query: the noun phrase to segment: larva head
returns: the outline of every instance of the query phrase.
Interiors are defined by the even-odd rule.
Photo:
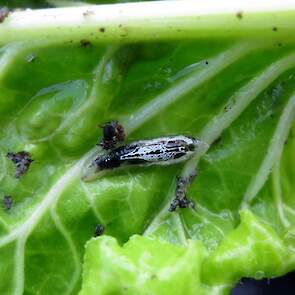
[[[95,160],[91,162],[91,164],[86,167],[82,173],[82,179],[85,181],[89,181],[100,177],[104,174],[106,170],[110,170],[114,168],[116,168],[120,166],[120,160],[118,156],[114,153],[110,152],[110,153],[106,155],[102,155],[98,156]]]
[[[208,149],[209,145],[205,142],[202,140],[192,137],[182,136],[178,136],[178,140],[179,138],[181,141],[185,142],[185,145],[188,152],[196,153],[201,152],[207,149]]]

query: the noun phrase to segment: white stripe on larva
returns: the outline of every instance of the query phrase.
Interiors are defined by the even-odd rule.
[[[130,144],[135,148],[131,150],[126,149],[126,153],[122,154],[120,158],[122,161],[127,160],[133,160],[135,159],[142,160],[156,164],[161,161],[165,161],[165,164],[173,164],[177,159],[181,159],[183,161],[190,157],[194,152],[188,149],[188,146],[193,145],[196,150],[197,146],[196,142],[194,139],[183,136],[176,136],[172,137],[162,137],[150,140],[141,141]]]

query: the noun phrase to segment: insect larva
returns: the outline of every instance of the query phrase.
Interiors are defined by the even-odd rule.
[[[176,136],[162,137],[149,140],[144,140],[133,142],[129,144],[121,146],[112,150],[108,154],[99,155],[84,171],[82,178],[85,180],[90,180],[103,174],[105,171],[115,169],[124,166],[141,165],[139,166],[158,165],[170,165],[185,161],[192,157],[198,150],[204,148],[207,144],[200,140],[194,138],[181,135]]]

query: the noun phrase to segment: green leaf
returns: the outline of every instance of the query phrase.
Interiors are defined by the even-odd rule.
[[[184,291],[187,294],[201,294],[203,291],[200,280],[200,275],[201,265],[205,256],[204,249],[200,243],[189,240],[187,246],[177,246],[164,241],[149,238],[135,235],[121,248],[113,237],[105,237],[90,240],[86,245],[85,263],[83,288],[79,295],[92,294],[170,294],[183,294]]]
[[[92,16],[87,15],[84,7],[14,12],[0,24],[0,183],[0,201],[6,196],[12,196],[12,209],[0,208],[0,294],[76,294],[100,289],[102,294],[108,294],[107,287],[126,294],[141,294],[145,291],[156,294],[165,290],[182,293],[227,294],[239,279],[246,276],[257,278],[278,276],[294,269],[295,230],[295,125],[295,93],[294,10],[290,8],[287,14],[282,10],[254,12],[245,8],[242,18],[225,7],[224,14],[202,16],[202,24],[196,16],[197,4],[190,6],[190,18],[186,14],[186,6],[180,1],[163,3],[137,3],[98,7],[93,7]],[[100,150],[96,145],[102,135],[98,125],[115,118],[125,125],[128,141],[177,134],[200,137],[209,147],[186,163],[169,166],[137,167],[111,172],[93,182],[81,181],[81,171]],[[196,203],[197,210],[183,209],[173,213],[167,211],[174,196],[177,176],[190,174],[197,166],[198,174],[187,193]],[[19,179],[14,178],[15,168],[5,154],[19,151],[29,151],[34,161],[28,171]],[[106,236],[91,240],[97,224],[104,224]],[[102,14],[109,9],[113,12],[111,21],[106,24]],[[158,279],[164,269],[173,270],[164,281]],[[118,260],[128,261],[134,271],[129,272]],[[122,28],[117,13],[119,9],[124,20]],[[151,258],[141,264],[144,252]],[[174,12],[169,17],[166,4]],[[138,10],[147,14],[143,19]]]
[[[249,211],[242,211],[240,225],[228,234],[218,247],[206,260],[203,265],[203,280],[209,284],[222,284],[226,283],[230,285],[236,282],[242,277],[252,277],[258,279],[265,277],[273,277],[281,275],[294,267],[294,255],[288,251],[286,246],[274,230],[268,225],[263,223],[259,220]]]
[[[239,226],[228,234],[213,253],[208,255],[201,243],[188,239],[185,245],[174,245],[155,238],[145,237],[135,235],[121,248],[115,239],[107,236],[89,240],[86,245],[86,252],[84,260],[83,281],[82,290],[79,294],[176,294],[210,294],[214,292],[218,295],[228,291],[231,285],[242,277],[253,277],[257,279],[278,276],[295,266],[294,255],[290,255],[284,244],[274,230],[260,221],[249,211],[242,211],[241,216],[241,222]]]

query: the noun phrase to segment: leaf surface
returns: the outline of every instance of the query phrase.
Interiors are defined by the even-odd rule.
[[[249,38],[213,39],[209,38],[202,39],[122,44],[98,44],[86,43],[82,40],[55,45],[41,42],[16,42],[3,45],[0,52],[0,198],[11,195],[14,203],[11,209],[0,208],[0,294],[77,294],[82,289],[81,294],[108,294],[112,292],[119,294],[171,294],[196,294],[228,294],[232,286],[242,277],[260,278],[278,276],[294,269],[295,175],[295,71],[295,53],[293,43],[274,40],[262,42]],[[125,125],[128,141],[177,134],[200,137],[209,144],[209,149],[186,163],[178,165],[129,168],[113,172],[94,182],[82,182],[80,175],[89,158],[99,152],[96,145],[101,135],[98,125],[116,118]],[[176,177],[191,172],[197,166],[198,174],[188,193],[197,205],[197,212],[186,208],[170,214],[167,209],[174,196]],[[7,152],[17,152],[23,150],[30,152],[34,160],[28,172],[18,180],[14,176],[14,165],[6,157]],[[91,240],[97,224],[104,224],[106,236]],[[82,285],[82,265],[85,254],[83,280]]]

